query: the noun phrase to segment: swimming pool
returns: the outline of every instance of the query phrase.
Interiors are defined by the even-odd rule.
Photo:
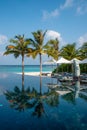
[[[61,87],[61,86],[57,81],[56,79],[48,77],[43,77],[41,78],[37,76],[25,76],[24,85],[23,87],[22,84],[22,80],[21,75],[10,73],[0,73],[0,130],[48,130],[52,130],[56,129],[63,130],[86,130],[87,128],[87,91],[86,89],[76,95],[77,89],[75,92],[71,91],[71,92],[64,94],[60,94],[56,92],[59,90],[63,91],[67,90],[65,86]],[[52,88],[51,90],[47,85],[49,83],[53,84],[55,83],[59,85],[56,89]],[[81,88],[83,86],[81,85],[80,85]],[[86,85],[82,85],[84,86],[86,87]]]

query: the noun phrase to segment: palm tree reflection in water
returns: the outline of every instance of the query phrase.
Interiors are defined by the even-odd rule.
[[[15,86],[13,91],[7,91],[4,93],[6,97],[6,98],[9,102],[10,103],[10,107],[16,109],[14,110],[23,111],[26,109],[32,108],[36,103],[36,100],[31,101],[32,99],[32,98],[36,97],[35,94],[36,96],[36,92],[34,88],[33,88],[31,91],[29,86],[27,89],[26,88],[25,90],[23,85],[21,90],[18,86]]]
[[[44,107],[43,102],[41,96],[42,98],[42,77],[40,75],[40,92],[38,93],[37,91],[37,97],[36,95],[37,102],[35,106],[34,112],[32,114],[33,116],[38,115],[36,116],[41,117],[44,112],[45,114],[44,109]]]
[[[37,116],[38,118],[43,116],[48,117],[49,111],[48,113],[46,112],[47,108],[48,106],[48,108],[53,107],[58,107],[59,103],[59,96],[55,89],[48,89],[48,91],[43,93],[42,90],[42,77],[40,77],[40,87],[39,92],[34,88],[30,89],[32,88],[29,87],[25,89],[24,84],[24,80],[23,82],[24,76],[22,79],[22,89],[21,89],[17,86],[15,86],[13,91],[8,91],[8,90],[4,93],[6,97],[6,98],[9,102],[10,103],[10,107],[13,108],[18,111],[23,112],[23,111],[29,109],[33,109],[34,107],[34,111],[32,112],[32,116]],[[74,91],[71,91],[71,92],[61,96],[62,98],[63,99],[70,103],[73,103],[71,104],[76,105],[77,101],[76,103],[76,99],[79,95],[79,97],[85,99],[83,100],[87,100],[87,97],[82,94],[84,93],[78,93],[79,90],[82,91],[80,87],[76,86],[75,88],[74,86]],[[76,83],[77,86],[80,83]],[[57,89],[59,89],[58,87]]]
[[[10,105],[10,107],[15,109],[16,110],[20,111],[20,112],[25,110],[28,109],[34,108],[34,112],[31,114],[34,116],[40,117],[44,114],[46,117],[47,115],[45,111],[44,104],[45,103],[51,106],[57,106],[59,102],[58,99],[58,95],[55,91],[51,90],[48,90],[48,92],[42,93],[42,78],[40,75],[40,88],[39,92],[34,88],[30,89],[30,88],[29,86],[26,90],[24,87],[24,75],[22,75],[22,89],[21,89],[17,86],[15,86],[13,91],[8,91],[8,90],[3,94],[5,95],[7,100],[9,101]]]

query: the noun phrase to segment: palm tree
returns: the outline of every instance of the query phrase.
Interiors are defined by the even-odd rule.
[[[81,57],[82,60],[86,58],[87,58],[87,42],[84,42],[86,43],[82,43],[84,44],[79,48]]]
[[[76,49],[76,43],[71,43],[73,44],[67,44],[66,46],[62,47],[62,49],[60,51],[60,56],[61,56],[68,60],[73,60],[71,59],[76,58],[80,60],[81,58],[79,49]],[[65,68],[65,72],[66,71],[68,67],[69,69],[69,71],[70,73],[73,67],[71,64],[67,64],[67,65],[62,64],[59,69],[60,70],[63,68]]]
[[[55,49],[51,46],[50,45],[48,42],[45,44],[44,43],[44,38],[46,34],[47,31],[44,32],[44,33],[40,30],[39,30],[36,32],[31,33],[33,34],[34,39],[35,40],[31,39],[30,38],[31,44],[32,45],[34,50],[33,53],[33,58],[35,58],[39,53],[40,61],[40,76],[42,73],[42,56],[43,54],[47,54],[49,56],[55,57],[56,53],[55,55],[54,51],[55,53]],[[26,55],[29,56],[30,56],[30,54]]]
[[[87,42],[84,42],[86,43],[82,43],[84,44],[79,48],[81,60],[85,60],[83,59],[87,58]],[[87,64],[86,63],[84,64],[80,64],[80,69],[82,73],[86,72],[87,68]]]
[[[13,54],[14,54],[15,59],[16,58],[19,57],[20,54],[22,58],[22,75],[24,75],[24,56],[28,53],[26,52],[31,53],[32,51],[31,47],[30,49],[29,47],[30,43],[29,39],[25,39],[24,36],[23,34],[23,36],[19,35],[17,36],[15,36],[15,38],[10,40],[11,43],[14,43],[9,45],[6,47],[6,50],[4,54],[4,55]]]
[[[72,60],[74,58],[80,59],[79,51],[80,50],[76,49],[76,44],[74,43],[72,44],[67,44],[66,46],[62,47],[61,51],[60,49],[61,54],[59,54],[68,60]]]
[[[50,46],[51,51],[48,50],[48,55],[50,52],[50,56],[52,53],[53,58],[56,60],[58,60],[58,57],[60,53],[59,50],[59,41],[56,37],[56,39],[52,39],[47,42],[47,45]]]

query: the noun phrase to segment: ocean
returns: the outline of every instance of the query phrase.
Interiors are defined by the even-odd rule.
[[[0,65],[0,72],[22,72],[22,68],[21,65]],[[24,71],[27,72],[40,72],[40,66],[38,65],[25,65]],[[48,72],[52,71],[56,66],[48,65],[43,65],[42,70],[43,72],[47,71]]]

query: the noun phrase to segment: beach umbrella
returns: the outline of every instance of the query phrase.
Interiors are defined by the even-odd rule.
[[[87,58],[81,61],[80,60],[80,64],[84,64],[87,63]]]
[[[52,64],[56,64],[56,61],[54,59],[50,59],[52,60],[49,60],[43,63],[45,64],[52,65]]]
[[[72,63],[68,60],[62,57],[57,61],[55,62],[58,64],[69,64]],[[63,69],[62,67],[62,71],[63,73]]]
[[[52,65],[52,71],[53,69],[53,65],[57,64],[55,63],[57,62],[53,59],[51,59],[47,61],[42,64],[48,65]]]
[[[58,64],[67,64],[72,63],[70,61],[62,57],[57,61],[55,62]]]
[[[52,59],[51,59],[47,61],[42,64],[51,65],[52,65],[52,72],[54,69],[53,65],[57,64],[56,63],[56,60]],[[53,83],[53,78],[51,78],[51,83]]]

